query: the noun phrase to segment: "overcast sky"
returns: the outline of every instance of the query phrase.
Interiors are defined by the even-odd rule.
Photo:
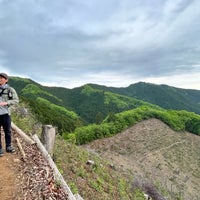
[[[27,77],[43,85],[56,86],[60,86],[70,88],[81,86],[87,83],[93,83],[116,87],[125,87],[140,81],[158,84],[166,84],[177,87],[200,90],[200,0],[57,0],[53,1],[45,0],[0,0],[0,71],[5,72],[13,76]]]

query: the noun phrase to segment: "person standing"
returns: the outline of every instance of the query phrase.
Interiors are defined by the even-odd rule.
[[[5,73],[0,73],[0,156],[3,156],[4,152],[2,148],[1,133],[2,126],[5,134],[5,142],[6,152],[10,153],[14,153],[15,151],[16,150],[12,147],[11,142],[12,137],[11,136],[11,120],[10,111],[9,107],[18,103],[19,101],[18,95],[17,94],[14,88],[10,87],[8,84],[8,80],[9,78],[7,74]]]

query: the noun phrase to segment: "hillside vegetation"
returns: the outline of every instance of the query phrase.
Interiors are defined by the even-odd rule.
[[[103,123],[99,125],[93,124],[75,129],[74,133],[67,133],[62,135],[66,140],[74,142],[78,144],[84,144],[100,138],[109,137],[114,135],[143,120],[152,118],[156,118],[161,120],[174,130],[177,131],[181,131],[186,130],[196,134],[200,136],[200,116],[196,114],[185,111],[178,111],[161,109],[157,109],[147,106],[142,106],[135,109],[115,114],[111,114],[105,119]]]
[[[102,86],[93,84],[91,84],[92,87],[106,91],[108,91],[119,94],[127,96],[136,98],[159,106],[166,109],[183,110],[194,112],[198,114],[200,114],[200,90],[184,89],[178,88],[166,85],[159,85],[142,82],[138,82],[140,83],[132,84],[127,87],[122,88],[118,88]]]

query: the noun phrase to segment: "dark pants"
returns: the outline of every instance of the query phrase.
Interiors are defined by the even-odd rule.
[[[0,129],[2,126],[5,134],[5,141],[6,147],[12,146],[11,145],[11,119],[10,115],[6,114],[2,115],[0,115]],[[0,133],[0,149],[2,149],[1,136],[1,130]]]

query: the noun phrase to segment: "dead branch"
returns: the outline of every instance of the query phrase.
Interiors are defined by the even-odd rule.
[[[25,161],[26,160],[26,156],[21,144],[17,136],[16,138],[17,144],[22,155],[23,160]]]

